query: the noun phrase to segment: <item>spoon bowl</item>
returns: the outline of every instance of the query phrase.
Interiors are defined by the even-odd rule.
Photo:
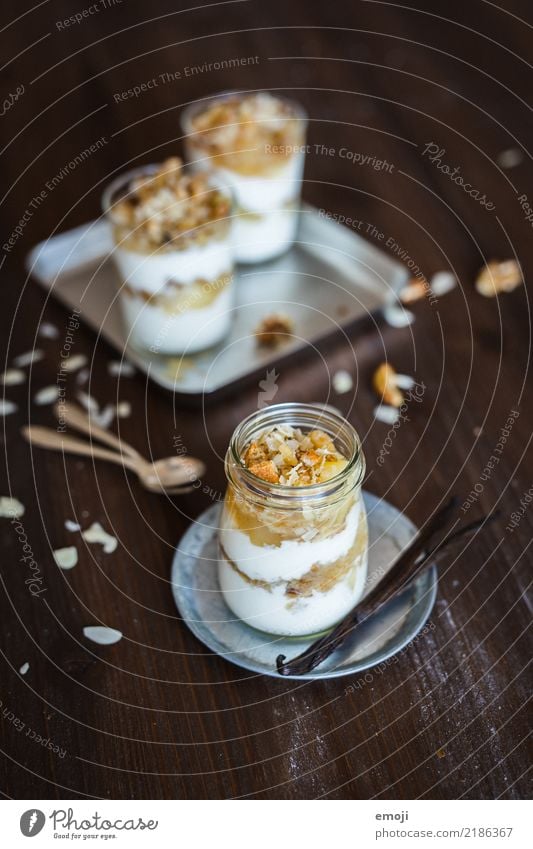
[[[138,476],[143,486],[153,491],[169,491],[176,487],[181,487],[192,484],[201,478],[205,471],[205,465],[201,460],[191,457],[176,457],[161,458],[153,463],[147,463],[137,467]]]
[[[150,491],[170,495],[187,493],[195,488],[194,484],[205,472],[205,464],[199,459],[188,456],[173,456],[153,461],[147,460],[135,449],[118,436],[104,429],[93,422],[85,412],[74,404],[60,407],[56,406],[56,415],[68,424],[89,436],[90,442],[83,441],[49,428],[38,426],[26,426],[22,428],[23,437],[33,445],[65,453],[72,453],[117,464],[136,473],[142,485]],[[103,448],[93,443],[94,438],[104,443],[114,450]]]

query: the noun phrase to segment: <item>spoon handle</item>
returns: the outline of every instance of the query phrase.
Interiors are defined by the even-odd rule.
[[[74,438],[61,434],[54,430],[40,426],[27,426],[22,427],[21,432],[28,442],[37,446],[61,452],[71,453],[109,461],[137,472],[139,467],[139,462],[134,458],[126,455],[122,455]]]
[[[67,404],[56,404],[54,410],[57,418],[79,431],[99,440],[113,448],[117,449],[121,454],[126,454],[140,461],[145,459],[131,446],[110,432],[99,426],[91,420],[87,414],[77,405],[70,402]]]

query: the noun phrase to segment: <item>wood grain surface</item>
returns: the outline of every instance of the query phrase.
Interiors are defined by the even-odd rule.
[[[7,798],[57,798],[522,798],[530,792],[526,746],[530,615],[524,599],[530,577],[533,489],[530,286],[493,300],[479,296],[472,281],[487,259],[518,257],[527,279],[531,272],[533,235],[525,204],[533,204],[531,161],[531,7],[525,0],[502,3],[413,0],[407,5],[377,0],[330,3],[274,0],[187,5],[173,2],[107,2],[78,22],[63,22],[84,4],[58,1],[4,5],[2,98],[2,337],[6,368],[17,355],[37,345],[46,356],[26,370],[30,381],[5,390],[19,410],[4,418],[4,472],[0,494],[16,496],[26,507],[19,526],[2,517],[0,725],[0,792]],[[83,325],[75,332],[73,352],[88,355],[91,374],[86,388],[103,404],[128,399],[134,413],[118,423],[123,438],[154,458],[171,454],[178,443],[208,464],[204,485],[193,494],[169,500],[144,491],[133,476],[109,465],[29,449],[18,433],[24,422],[53,425],[51,408],[31,402],[38,389],[54,383],[69,316],[24,274],[24,254],[40,240],[99,216],[101,189],[116,171],[181,151],[179,113],[183,104],[223,88],[273,89],[301,100],[310,116],[304,199],[325,210],[357,219],[360,233],[427,275],[452,269],[460,285],[432,306],[427,299],[414,305],[415,323],[401,330],[379,322],[329,346],[326,355],[282,367],[275,402],[324,400],[339,405],[364,439],[368,489],[401,508],[419,525],[449,492],[476,496],[467,517],[499,507],[503,517],[452,566],[443,568],[429,633],[402,652],[396,662],[353,678],[304,683],[258,677],[225,662],[200,645],[179,619],[168,584],[173,549],[192,520],[224,491],[223,455],[233,428],[257,406],[258,386],[241,387],[229,398],[201,409],[183,408],[140,375],[118,379],[107,372],[115,353]],[[421,403],[411,405],[380,466],[377,461],[389,429],[373,418],[372,371],[385,359],[426,386]],[[63,527],[69,517],[85,526],[96,520],[120,539],[116,553],[106,554]],[[114,646],[99,646],[83,638],[83,626],[101,623],[121,630],[125,637]],[[76,542],[80,563],[68,573],[56,568],[51,550]],[[330,378],[341,368],[354,374],[354,392],[336,396]],[[45,591],[32,597],[25,545],[29,546]],[[37,335],[41,319],[59,328],[57,340]],[[448,173],[423,152],[429,144],[437,144]],[[72,168],[76,155],[103,138],[97,150]],[[501,153],[516,150],[514,167],[502,167]],[[452,178],[455,167],[472,189],[470,195]],[[503,435],[506,430],[494,469],[486,467]],[[145,83],[137,97],[122,94]],[[79,387],[70,375],[69,398]]]

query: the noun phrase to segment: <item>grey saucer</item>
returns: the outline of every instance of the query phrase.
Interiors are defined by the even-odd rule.
[[[230,662],[251,671],[279,678],[275,663],[277,655],[284,654],[288,659],[298,654],[311,643],[310,639],[277,637],[257,631],[236,618],[226,605],[218,585],[216,532],[221,505],[216,503],[200,515],[183,536],[176,550],[172,566],[171,579],[174,598],[184,622],[201,642]],[[353,638],[348,640],[332,655],[310,674],[292,677],[300,680],[329,678],[354,674],[383,662],[404,648],[423,627],[433,607],[437,590],[437,569],[433,565],[426,573],[413,582],[403,596],[388,604],[359,628]],[[367,591],[387,572],[399,551],[407,545],[416,532],[416,528],[407,517],[387,502],[365,491],[364,497],[369,523],[369,564]]]

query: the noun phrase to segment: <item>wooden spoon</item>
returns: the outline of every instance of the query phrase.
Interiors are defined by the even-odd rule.
[[[54,407],[54,411],[57,418],[61,423],[65,423],[81,432],[86,434],[116,449],[122,454],[127,454],[132,457],[144,460],[138,451],[113,433],[96,424],[82,408],[74,403],[69,402],[67,403],[57,403]]]
[[[33,445],[65,453],[72,453],[97,459],[103,459],[134,471],[143,485],[151,491],[172,493],[189,491],[194,488],[191,484],[205,472],[205,465],[197,458],[173,456],[152,462],[148,461],[129,446],[117,439],[121,454],[63,434],[52,429],[40,426],[24,426],[21,430],[24,437]],[[117,438],[104,431],[108,443]],[[92,433],[96,435],[96,426],[91,425]],[[130,453],[125,453],[127,447]]]

